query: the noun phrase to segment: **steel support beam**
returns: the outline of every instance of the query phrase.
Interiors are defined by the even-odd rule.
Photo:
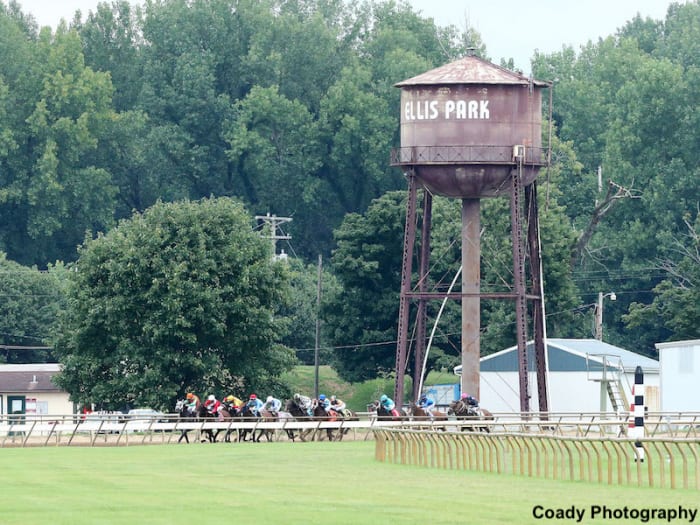
[[[513,171],[511,201],[511,219],[514,283],[514,291],[516,295],[516,336],[518,353],[520,398],[520,412],[529,412],[528,362],[527,357],[527,309],[525,279],[525,264],[523,234],[522,235],[523,223],[522,219],[523,213],[523,191],[521,175],[521,164]]]
[[[417,401],[420,396],[419,388],[422,383],[422,379],[425,372],[423,365],[426,349],[426,332],[427,300],[422,295],[419,299],[416,323],[415,351],[414,356],[413,391],[413,400]],[[429,191],[424,191],[423,206],[423,218],[421,232],[421,241],[419,267],[419,274],[418,289],[421,294],[425,294],[427,290],[427,286],[430,256],[430,245],[432,222],[432,196]]]
[[[408,351],[408,331],[410,307],[410,301],[409,294],[411,290],[412,268],[412,262],[416,233],[416,202],[417,186],[414,172],[412,170],[406,173],[408,181],[408,192],[404,239],[399,313],[397,347],[396,358],[394,400],[399,407],[403,404],[404,390],[404,377],[406,368]]]

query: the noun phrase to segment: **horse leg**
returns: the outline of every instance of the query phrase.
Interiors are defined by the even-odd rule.
[[[188,435],[188,430],[181,430],[181,434],[178,440],[178,443],[180,443],[183,439],[184,438],[187,444],[188,443],[189,445],[189,439],[187,433]]]

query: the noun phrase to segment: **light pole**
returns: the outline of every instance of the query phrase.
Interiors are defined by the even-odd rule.
[[[602,341],[603,337],[603,302],[604,298],[609,297],[611,301],[616,301],[616,296],[615,292],[605,293],[599,292],[598,296],[598,300],[595,309],[595,339]]]

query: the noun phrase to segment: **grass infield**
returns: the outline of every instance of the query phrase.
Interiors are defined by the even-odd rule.
[[[518,476],[453,471],[380,463],[374,460],[374,442],[347,442],[206,444],[84,448],[78,447],[13,448],[0,450],[0,458],[3,486],[0,496],[0,525],[155,524],[231,523],[240,524],[477,524],[572,523],[576,520],[534,519],[533,508],[537,505],[555,509],[575,507],[587,511],[581,523],[640,523],[640,519],[620,520],[590,519],[591,505],[636,509],[700,508],[698,491],[622,487],[580,482],[542,480]]]

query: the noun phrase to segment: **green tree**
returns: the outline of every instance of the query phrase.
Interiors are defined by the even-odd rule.
[[[0,335],[3,345],[23,347],[43,347],[48,344],[58,313],[65,305],[64,288],[62,284],[63,265],[56,265],[48,271],[41,271],[34,267],[27,267],[8,260],[5,254],[0,252],[0,326]],[[52,362],[52,353],[48,350],[19,350],[8,349],[1,352],[0,359],[12,363]]]
[[[9,257],[20,262],[45,265],[50,260],[71,260],[86,229],[109,227],[112,220],[116,189],[111,183],[109,171],[96,161],[96,153],[114,115],[111,106],[112,88],[108,74],[95,72],[85,67],[78,35],[60,26],[54,38],[44,29],[39,40],[27,48],[23,46],[11,47],[14,53],[10,60],[30,61],[27,71],[18,72],[13,65],[7,69],[8,75],[5,79],[8,90],[3,100],[3,87],[0,81],[0,103],[4,103],[4,111],[0,108],[0,116],[9,126],[9,133],[4,132],[0,151],[0,170],[2,181],[0,192],[0,218],[5,226],[0,232],[0,239]]]
[[[313,245],[310,237],[314,236],[326,209],[320,196],[328,191],[327,186],[315,176],[321,162],[321,153],[318,138],[318,126],[303,103],[285,98],[274,85],[269,88],[254,87],[247,96],[234,105],[234,118],[225,125],[223,135],[230,147],[226,153],[236,166],[237,176],[234,183],[247,202],[259,212],[268,212],[283,216],[294,216],[295,231],[300,233],[302,245]]]
[[[100,2],[95,11],[90,13],[85,21],[78,22],[73,27],[80,35],[86,64],[95,71],[108,72],[115,88],[114,99],[114,108],[118,111],[127,111],[135,108],[142,85],[143,75],[140,44],[142,23],[141,9],[125,0],[112,0],[111,5],[107,2]]]
[[[285,298],[287,287],[284,266],[270,261],[268,244],[252,231],[250,218],[240,204],[225,198],[157,205],[105,234],[85,241],[73,273],[67,308],[54,345],[64,367],[58,381],[75,402],[94,402],[110,408],[120,408],[128,404],[169,409],[174,399],[190,389],[206,392],[263,390],[283,394],[285,389],[277,377],[295,361],[292,352],[278,344],[285,320],[275,315]]]
[[[682,255],[679,262],[672,259],[664,261],[661,267],[668,276],[654,288],[654,299],[650,304],[634,303],[630,306],[629,313],[622,318],[630,329],[642,329],[651,336],[651,342],[658,342],[700,338],[700,326],[698,322],[700,315],[700,214],[697,214],[694,223],[686,222],[688,229],[687,238],[676,241],[676,249]]]
[[[294,349],[300,362],[309,365],[315,363],[316,331],[318,313],[318,264],[312,264],[304,265],[302,260],[295,258],[289,258],[287,264],[289,265],[290,299],[286,308],[282,309],[281,314],[289,319],[289,329],[281,342],[286,346]],[[325,298],[336,296],[339,286],[336,277],[322,263],[321,288],[321,300],[325,303]],[[319,356],[321,364],[325,364],[329,361],[331,354],[323,329],[319,334]]]
[[[336,297],[329,297],[324,306],[324,318],[329,335],[329,339],[335,347],[333,351],[333,365],[341,377],[349,381],[360,381],[376,377],[382,371],[387,372],[394,368],[396,347],[396,324],[401,276],[400,272],[403,225],[401,218],[405,213],[405,192],[390,192],[375,200],[363,215],[353,213],[346,216],[342,224],[334,233],[338,248],[333,253],[331,264],[333,272],[338,278],[342,287]]]

